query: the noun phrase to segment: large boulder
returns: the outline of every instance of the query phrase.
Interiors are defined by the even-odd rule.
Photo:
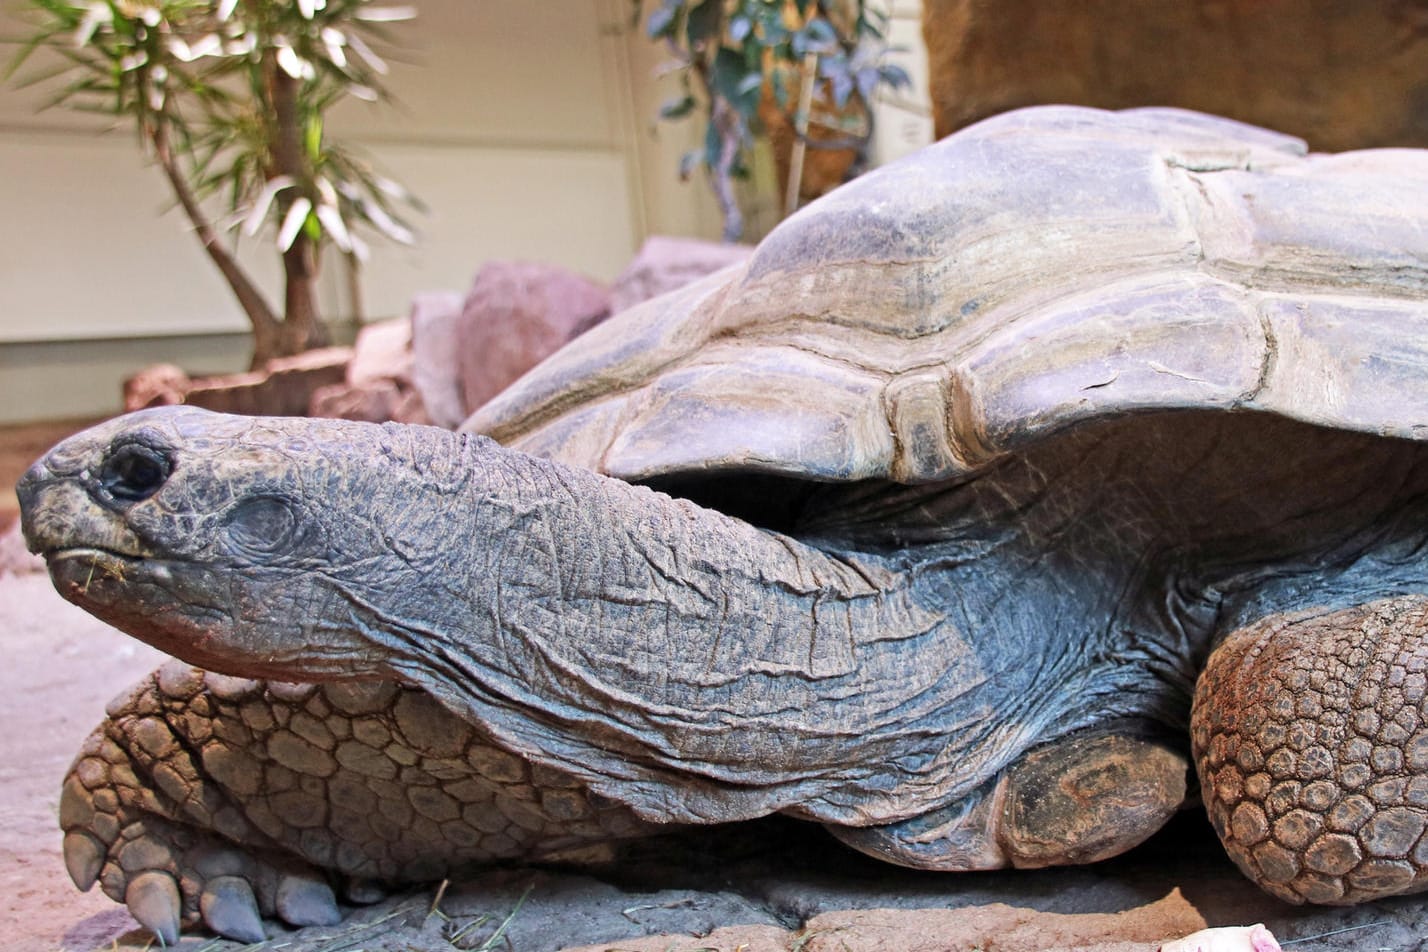
[[[611,308],[613,313],[618,313],[646,300],[677,289],[716,271],[746,261],[753,252],[752,245],[715,242],[692,238],[655,235],[645,241],[635,256],[615,280],[611,289]]]
[[[465,415],[472,412],[566,342],[611,314],[611,295],[605,287],[585,277],[555,265],[514,261],[489,261],[476,276],[454,329],[458,380]]]
[[[1428,146],[1428,7],[1400,0],[1087,0],[1053,4],[1044,0],[923,0],[931,98],[938,137],[993,114],[1039,103],[1068,103],[1116,109],[1145,105],[1179,106],[1219,114],[1304,137],[1317,150],[1332,151],[1390,145]]]

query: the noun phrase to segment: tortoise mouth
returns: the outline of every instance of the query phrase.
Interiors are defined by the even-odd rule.
[[[53,581],[57,587],[71,591],[80,596],[89,596],[92,585],[106,587],[131,581],[137,568],[151,566],[150,560],[139,554],[94,546],[64,546],[41,552]]]
[[[144,556],[138,553],[122,551],[98,546],[86,545],[84,546],[63,546],[45,550],[39,553],[52,568],[59,564],[66,564],[78,560],[86,560],[97,567],[119,565],[131,566],[145,560]]]

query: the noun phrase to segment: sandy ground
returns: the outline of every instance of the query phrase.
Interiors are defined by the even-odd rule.
[[[44,574],[0,577],[0,724],[0,898],[0,946],[7,950],[88,952],[137,927],[127,914],[96,890],[81,895],[68,880],[61,858],[57,806],[62,777],[81,741],[103,717],[105,704],[121,689],[159,664],[162,654],[123,635],[59,598]]]

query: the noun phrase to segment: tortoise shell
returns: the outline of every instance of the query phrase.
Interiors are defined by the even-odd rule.
[[[1179,408],[1269,412],[1325,426],[1417,439],[1428,416],[1428,227],[1428,155],[1404,149],[1316,156],[1298,139],[1217,117],[1173,109],[1101,110],[1053,105],[998,115],[859,179],[799,211],[769,234],[749,261],[617,315],[537,367],[463,425],[521,449],[631,481],[691,473],[760,472],[824,481],[886,479],[916,484],[961,477],[1059,430],[1095,418]]]

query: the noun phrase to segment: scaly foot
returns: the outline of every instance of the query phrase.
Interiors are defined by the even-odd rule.
[[[504,859],[553,857],[652,831],[625,809],[590,794],[570,777],[530,764],[490,744],[423,692],[375,682],[317,686],[258,682],[220,676],[174,662],[161,668],[109,706],[109,719],[89,737],[65,782],[60,808],[67,868],[81,890],[99,885],[167,944],[176,940],[180,927],[202,922],[221,935],[249,942],[262,939],[262,919],[275,917],[297,926],[336,922],[340,917],[333,886],[352,901],[375,898],[372,884],[427,881]]]
[[[1349,904],[1428,889],[1428,604],[1428,598],[1414,595],[1390,598],[1353,608],[1272,616],[1230,634],[1214,652],[1198,683],[1192,725],[1193,742],[1205,801],[1215,827],[1234,862],[1266,891],[1291,903]]]

